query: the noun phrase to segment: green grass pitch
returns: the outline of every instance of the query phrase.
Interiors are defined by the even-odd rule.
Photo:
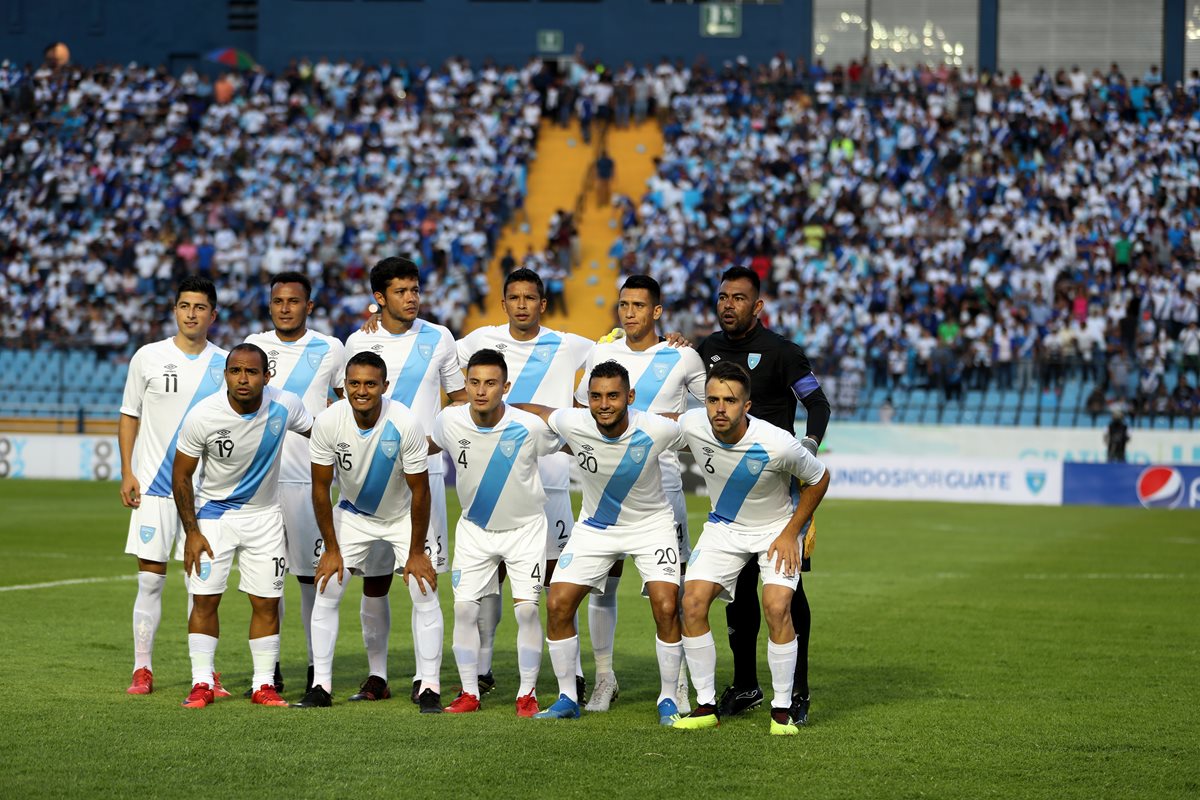
[[[718,730],[690,733],[659,728],[653,711],[657,683],[650,615],[629,578],[622,584],[615,664],[623,692],[611,711],[566,723],[515,719],[515,624],[508,610],[496,638],[496,689],[479,715],[422,717],[406,698],[411,664],[408,597],[394,592],[391,674],[398,696],[387,702],[353,705],[344,702],[365,673],[354,587],[346,598],[335,668],[335,708],[327,710],[266,709],[238,697],[198,712],[179,708],[190,681],[180,566],[172,563],[155,657],[156,693],[142,698],[124,695],[131,667],[132,559],[122,554],[127,522],[114,484],[0,481],[0,714],[0,796],[245,797],[585,797],[596,796],[787,797],[1195,797],[1200,795],[1200,516],[1189,512],[830,501],[822,510],[815,571],[804,579],[814,611],[811,725],[794,738],[769,738],[765,710],[727,721]],[[249,681],[248,603],[233,591],[223,602],[218,667],[238,694]],[[289,700],[299,698],[306,660],[294,582],[289,579],[282,656]],[[457,682],[450,645],[450,592],[444,589],[447,629],[443,669],[445,700]],[[547,657],[539,686],[543,703],[555,696]],[[48,588],[13,588],[85,577],[104,580]],[[705,512],[703,499],[690,499],[695,536]],[[722,641],[718,681],[728,680],[731,661]],[[722,610],[712,616],[721,641]]]

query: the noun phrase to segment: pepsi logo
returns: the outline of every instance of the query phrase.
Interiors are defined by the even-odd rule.
[[[1185,483],[1181,474],[1174,468],[1162,466],[1151,466],[1142,471],[1136,482],[1136,491],[1139,502],[1146,508],[1165,508],[1170,509],[1178,507],[1183,499],[1185,488]]]

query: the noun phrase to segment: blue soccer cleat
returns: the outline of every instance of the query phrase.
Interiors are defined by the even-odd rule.
[[[578,719],[580,716],[580,709],[578,703],[568,697],[564,694],[560,694],[559,698],[548,708],[533,715],[533,719]]]
[[[669,698],[666,698],[657,704],[660,725],[667,726],[673,726],[680,718],[680,713],[675,701]]]

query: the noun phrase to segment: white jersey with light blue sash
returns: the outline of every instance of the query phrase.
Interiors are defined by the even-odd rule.
[[[344,382],[344,347],[338,339],[315,331],[309,330],[296,342],[284,342],[273,330],[249,335],[245,341],[263,349],[268,356],[271,375],[270,385],[299,396],[310,414],[315,417],[327,407],[330,389],[342,389]],[[311,477],[308,442],[304,437],[290,432],[285,438],[279,482],[309,484]]]
[[[749,533],[760,533],[767,530],[781,530],[790,518],[798,499],[792,488],[792,475],[809,485],[819,482],[825,471],[824,465],[807,451],[792,434],[762,420],[750,417],[747,430],[738,444],[727,445],[715,438],[705,409],[692,409],[678,418],[684,437],[706,481],[711,505],[708,521],[724,523],[734,530]]]
[[[545,516],[546,498],[537,468],[539,458],[561,450],[562,442],[538,416],[505,405],[503,416],[493,428],[478,427],[471,416],[469,405],[445,408],[435,420],[432,436],[433,442],[448,453],[455,466],[457,490],[465,518],[485,530],[511,530],[531,523]]]
[[[388,521],[406,517],[411,511],[411,493],[405,475],[426,472],[428,447],[425,431],[414,413],[402,404],[384,397],[377,423],[369,430],[359,429],[349,401],[341,400],[328,407],[317,419],[313,428],[310,445],[310,462],[322,465],[334,465],[340,498],[338,507],[351,513],[379,521]]]
[[[232,409],[226,391],[214,394],[197,404],[185,417],[178,439],[178,451],[202,460],[204,480],[196,496],[198,520],[255,514],[279,509],[278,484],[282,444],[287,431],[302,433],[310,430],[313,420],[298,396],[268,385],[264,387],[261,407],[253,414],[243,415]]]
[[[187,413],[200,402],[214,393],[225,391],[224,369],[227,352],[211,343],[197,356],[186,354],[177,347],[171,338],[140,347],[130,361],[120,413],[140,420],[132,459],[134,472],[143,495],[172,498],[171,486],[173,465],[180,428]]]
[[[687,410],[687,396],[689,392],[698,400],[703,401],[706,377],[704,365],[697,352],[689,347],[679,348],[660,342],[643,351],[630,350],[626,338],[609,343],[594,344],[584,367],[584,372],[574,397],[583,407],[588,405],[588,376],[595,365],[607,361],[614,361],[626,368],[635,396],[631,408],[656,414],[681,413]],[[676,450],[667,450],[660,457],[664,490],[671,492],[682,490],[681,466]]]
[[[583,500],[580,522],[601,530],[613,525],[631,525],[639,523],[656,514],[670,514],[662,484],[659,457],[664,450],[681,448],[683,440],[679,424],[663,417],[629,409],[627,430],[619,437],[611,439],[602,435],[588,409],[559,409],[549,416],[549,426],[570,446],[581,469]]]
[[[387,379],[390,383],[388,396],[411,410],[427,436],[431,430],[434,419],[442,407],[442,392],[450,393],[464,388],[465,382],[457,358],[453,335],[444,327],[417,318],[409,330],[402,334],[391,334],[381,327],[372,334],[357,330],[348,339],[346,345],[346,360],[359,352],[368,351],[378,354],[384,361],[388,372]],[[444,474],[444,467],[440,458],[428,459],[430,474]]]
[[[562,409],[572,408],[576,374],[585,362],[594,342],[583,337],[542,327],[534,340],[518,341],[511,336],[508,324],[477,328],[457,343],[458,363],[464,371],[472,354],[483,349],[494,349],[505,357],[510,388],[504,399],[509,403],[529,403]],[[569,488],[570,460],[564,453],[546,456],[538,465],[545,490],[565,491]]]

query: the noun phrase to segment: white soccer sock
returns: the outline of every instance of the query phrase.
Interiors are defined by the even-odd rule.
[[[498,625],[501,619],[502,607],[502,596],[498,593],[482,597],[479,602],[480,612],[478,626],[480,641],[478,668],[480,674],[487,674],[492,668],[495,636]]]
[[[660,693],[657,702],[661,702],[665,699],[671,699],[677,702],[676,691],[681,665],[684,656],[682,642],[668,643],[664,642],[656,636],[656,653],[660,674]]]
[[[369,674],[378,676],[387,682],[388,641],[390,633],[391,619],[389,599],[387,595],[380,597],[370,597],[364,594],[360,606],[360,617],[364,645],[367,653],[369,670]]]
[[[682,643],[688,666],[696,692],[698,705],[716,705],[715,674],[717,653],[714,639],[711,630],[698,637],[682,637]]]
[[[280,634],[275,634],[248,640],[252,657],[253,667],[252,687],[256,690],[265,685],[274,686],[275,665],[279,661],[280,647]]]
[[[517,657],[520,679],[520,685],[516,696],[521,697],[535,691],[540,669],[542,654],[542,631],[537,602],[524,601],[515,604],[514,610],[517,622]]]
[[[204,634],[190,633],[188,639],[189,653],[192,665],[192,685],[203,683],[211,687],[215,684],[213,672],[218,638]]]
[[[422,691],[429,689],[440,693],[440,673],[444,632],[444,621],[436,590],[425,584],[427,594],[422,595],[420,587],[424,582],[415,577],[411,577],[408,584],[409,593],[414,605],[414,624],[416,628],[414,639],[414,647],[417,660],[417,671],[422,683]]]
[[[322,686],[328,692],[332,693],[332,667],[339,627],[339,606],[345,591],[345,585],[334,576],[328,582],[323,593],[314,593],[314,601],[311,616],[311,625],[310,646],[313,660],[314,674],[313,684]],[[348,580],[348,574],[344,574],[343,580]]]
[[[135,659],[134,670],[142,668],[152,670],[152,659],[155,637],[162,617],[162,594],[167,576],[151,572],[139,571],[137,575],[138,589],[133,610],[133,634]]]
[[[575,665],[579,659],[579,639],[576,635],[569,638],[555,641],[547,639],[547,644],[553,669],[559,685],[559,693],[578,703],[575,678]]]
[[[603,675],[612,674],[612,667],[615,631],[618,616],[617,603],[617,589],[620,579],[616,576],[609,576],[606,581],[604,593],[600,595],[591,594],[588,603],[588,613],[589,628],[595,663],[597,684]]]
[[[314,664],[314,654],[312,638],[312,618],[316,593],[315,583],[309,583],[299,582],[301,606],[301,617],[307,644],[308,660],[309,666]],[[330,581],[337,584],[337,579],[335,575]]]
[[[480,617],[480,601],[454,602],[455,619],[452,639],[454,656],[458,669],[463,693],[480,697],[478,680],[480,639],[479,633]]]
[[[793,683],[798,650],[798,641],[794,639],[786,644],[777,644],[768,638],[767,649],[767,659],[770,670],[774,695],[772,702],[772,709],[785,709],[790,708]]]
[[[577,646],[575,650],[575,676],[583,676],[584,674],[581,661],[581,649]],[[574,627],[577,633],[576,638],[578,637],[578,631],[580,631],[578,609],[574,616]]]

